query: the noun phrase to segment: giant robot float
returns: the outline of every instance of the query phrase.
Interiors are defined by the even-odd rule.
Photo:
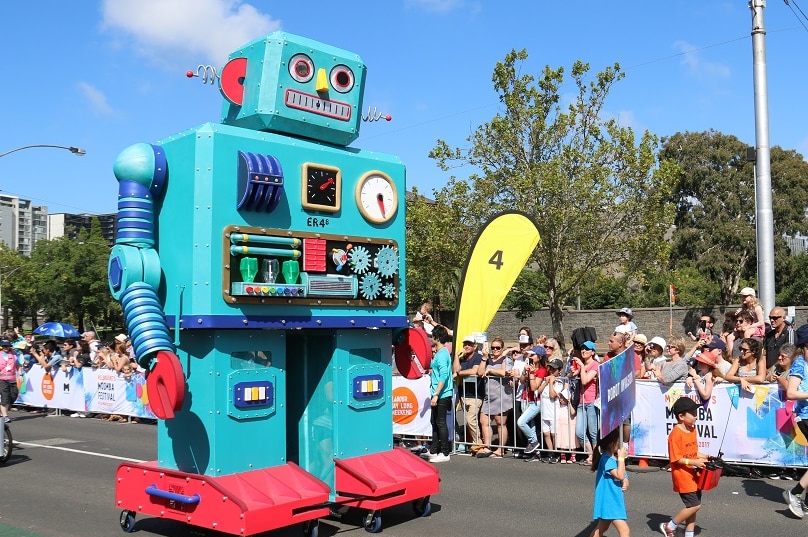
[[[235,51],[217,77],[224,100],[221,124],[207,123],[151,144],[136,144],[122,151],[113,170],[119,182],[118,231],[108,268],[112,295],[121,302],[138,361],[148,371],[147,388],[152,409],[158,417],[157,460],[143,464],[123,463],[117,471],[116,498],[122,529],[132,531],[136,514],[147,514],[236,535],[250,535],[302,522],[306,536],[317,535],[317,519],[345,506],[366,509],[365,528],[372,533],[381,529],[380,509],[411,501],[417,515],[429,514],[429,495],[439,492],[438,475],[433,466],[392,443],[391,355],[395,338],[397,358],[429,366],[422,338],[408,330],[404,298],[405,166],[394,156],[347,147],[359,134],[366,68],[357,54],[279,31]]]

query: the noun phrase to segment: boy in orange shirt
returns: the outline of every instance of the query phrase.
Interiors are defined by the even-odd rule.
[[[696,514],[701,507],[701,500],[702,492],[698,489],[696,468],[703,468],[708,459],[708,455],[698,452],[698,440],[695,428],[695,423],[699,406],[693,400],[683,396],[676,400],[672,407],[672,413],[676,416],[677,424],[673,428],[668,439],[668,447],[672,478],[674,491],[678,492],[685,506],[668,522],[660,523],[660,532],[667,537],[674,537],[676,529],[680,524],[685,524],[685,537],[694,537],[695,530]]]

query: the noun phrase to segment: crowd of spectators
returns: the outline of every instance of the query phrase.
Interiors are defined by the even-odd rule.
[[[633,346],[637,379],[653,380],[666,385],[683,381],[704,400],[709,400],[715,383],[737,383],[741,388],[752,391],[756,383],[777,382],[786,389],[789,364],[795,358],[794,333],[783,308],[774,307],[766,318],[753,289],[744,287],[741,291],[742,307],[728,315],[721,332],[713,332],[716,321],[711,315],[702,315],[696,333],[688,332],[685,336],[646,336],[635,323],[632,309],[624,308],[617,312],[619,322],[609,336],[604,350],[590,339],[578,341],[574,332],[570,350],[564,354],[557,340],[542,335],[534,338],[531,328],[524,325],[515,336],[515,343],[510,346],[502,336],[483,342],[478,335],[469,335],[457,340],[462,347],[453,352],[453,372],[456,388],[457,448],[479,458],[502,457],[508,452],[520,458],[551,463],[590,465],[593,449],[599,438],[600,409],[597,378],[599,366]],[[426,305],[413,319],[415,328],[427,322],[437,326],[431,316],[431,305]],[[629,441],[630,417],[623,425],[624,439]]]
[[[125,334],[119,334],[109,342],[99,341],[96,331],[84,331],[78,339],[68,338],[48,339],[40,342],[31,334],[24,336],[18,328],[5,330],[0,339],[0,365],[13,364],[13,374],[14,394],[8,393],[10,401],[6,406],[0,405],[0,416],[7,421],[11,420],[7,412],[8,408],[16,399],[16,379],[36,365],[40,366],[53,377],[60,370],[68,377],[84,368],[103,369],[114,371],[122,378],[129,379],[139,369],[130,338]],[[49,415],[66,415],[77,418],[93,417],[110,421],[117,421],[125,423],[140,422],[138,418],[112,414],[92,414],[85,412],[62,413],[60,409],[44,408],[36,408],[20,404],[20,409],[35,413],[43,413]],[[0,392],[5,390],[0,384]]]

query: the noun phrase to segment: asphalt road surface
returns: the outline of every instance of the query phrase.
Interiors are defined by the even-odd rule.
[[[126,460],[148,461],[156,458],[155,425],[110,423],[99,420],[43,416],[12,410],[12,430],[16,445],[11,461],[0,467],[0,537],[105,537],[125,535],[118,524],[119,511],[114,505],[114,476],[117,465]],[[409,504],[383,510],[381,534],[393,537],[456,536],[471,537],[518,537],[523,535],[588,537],[594,527],[591,521],[593,473],[579,465],[528,463],[518,459],[476,459],[454,454],[449,462],[440,464],[442,493],[432,497],[432,515],[415,519]],[[794,482],[764,478],[722,477],[718,488],[704,493],[704,507],[698,515],[697,536],[778,536],[806,534],[808,521],[795,519],[784,504],[782,492]],[[656,468],[636,469],[630,466],[631,488],[625,495],[632,535],[659,535],[658,525],[681,507],[681,502],[671,488],[670,474]],[[219,532],[145,516],[137,518],[133,534],[140,537],[223,537]],[[322,519],[319,528],[319,536],[367,534],[361,524],[363,512],[351,511],[340,520]],[[262,534],[266,537],[302,536],[300,525]]]

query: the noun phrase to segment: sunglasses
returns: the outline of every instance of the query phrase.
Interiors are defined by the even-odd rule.
[[[769,316],[769,320],[772,321],[778,320],[782,318],[782,316]]]
[[[494,350],[500,350],[503,348],[500,346],[491,346],[491,349]]]
[[[741,347],[740,350],[742,352],[751,352],[751,349],[749,348],[745,348]]]
[[[463,345],[466,346],[472,346],[476,344],[472,342],[471,342],[463,342]]]
[[[544,345],[544,348],[550,350],[554,350],[555,348],[554,346],[550,345]]]

